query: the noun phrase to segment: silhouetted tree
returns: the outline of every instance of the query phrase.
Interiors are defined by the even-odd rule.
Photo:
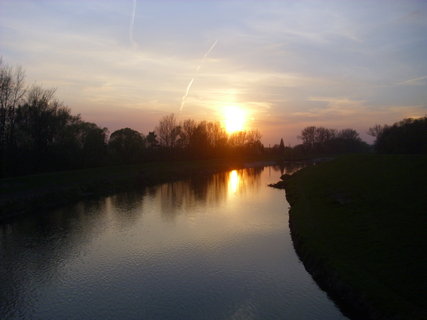
[[[113,160],[118,163],[135,163],[142,160],[143,151],[145,146],[144,143],[144,138],[142,134],[132,129],[128,128],[123,128],[112,133],[109,140],[108,145],[109,150]]]
[[[51,164],[51,156],[55,145],[60,141],[65,127],[71,123],[80,119],[71,116],[69,109],[55,99],[55,89],[44,89],[37,86],[32,86],[27,92],[24,104],[16,109],[15,126],[16,126],[15,143],[20,148],[22,152],[31,154],[32,160],[32,168],[35,170],[46,170]]]
[[[285,146],[284,143],[283,138],[281,138],[278,148],[278,152],[282,154],[283,154],[285,150]]]
[[[153,149],[159,145],[159,142],[158,142],[156,133],[154,131],[150,131],[146,137],[146,144],[147,148]]]
[[[51,169],[80,168],[94,167],[106,163],[107,154],[106,141],[108,129],[102,128],[93,123],[85,122],[78,118],[75,118],[59,130],[55,139],[55,143],[50,147],[52,156],[54,163],[51,164]]]
[[[180,134],[180,147],[185,148],[183,149],[188,149],[195,133],[197,126],[196,122],[195,121],[191,119],[187,119],[182,122],[180,126],[181,127]]]
[[[427,153],[427,117],[416,119],[405,119],[390,126],[384,126],[378,135],[375,144],[375,151],[382,153],[391,153],[414,154]]]
[[[79,115],[72,115],[70,109],[55,98],[55,89],[47,89],[37,86],[26,89],[24,81],[24,75],[21,69],[13,69],[2,64],[0,59],[0,134],[1,170],[2,176],[97,166],[113,163],[135,163],[141,161],[237,156],[258,155],[263,152],[260,133],[256,130],[239,132],[229,136],[219,122],[196,121],[188,119],[178,124],[174,114],[163,117],[154,131],[149,132],[146,138],[140,133],[130,128],[123,128],[112,133],[107,144],[108,130],[93,123],[83,121]]]
[[[0,57],[0,165],[3,167],[7,150],[13,144],[15,123],[15,113],[16,109],[23,99],[26,91],[24,81],[25,76],[24,73],[20,67],[14,68],[4,64]]]
[[[211,150],[212,146],[209,139],[209,135],[206,121],[201,121],[195,128],[192,135],[191,134],[190,140],[189,149],[192,154],[192,157],[205,158],[209,155],[209,151]]]
[[[343,129],[338,132],[337,137],[338,138],[349,141],[359,141],[361,140],[357,131],[353,129]]]
[[[155,130],[159,138],[160,145],[167,148],[174,148],[178,140],[180,132],[180,128],[177,124],[176,118],[174,114],[169,115],[165,116],[160,120],[159,124]]]
[[[219,122],[208,122],[207,125],[208,130],[209,134],[210,143],[215,150],[215,152],[220,153],[222,152],[226,149],[227,145],[227,134],[225,130],[220,124]]]
[[[370,128],[369,128],[367,133],[375,138],[379,136],[387,126],[382,126],[378,124],[377,124]]]
[[[339,131],[332,129],[311,126],[303,129],[301,136],[299,138],[303,140],[301,147],[295,148],[294,154],[298,153],[299,155],[306,154],[306,155],[343,153],[348,152],[365,152],[369,149],[367,144],[361,140],[358,133],[353,129],[344,129]]]
[[[316,134],[316,128],[315,126],[311,126],[303,129],[300,136],[298,138],[302,140],[303,145],[311,149],[314,147]]]

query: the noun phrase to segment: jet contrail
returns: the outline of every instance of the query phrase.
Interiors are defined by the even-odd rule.
[[[133,0],[133,8],[132,12],[131,17],[129,28],[129,39],[130,43],[134,46],[136,45],[136,43],[133,37],[133,33],[135,17],[136,9],[136,0]]]
[[[215,40],[215,41],[207,51],[204,55],[200,63],[199,64],[196,69],[196,75],[198,74],[202,65],[208,56],[215,47],[217,44],[218,40]],[[180,113],[181,112],[184,106],[185,102],[195,78],[196,77],[193,77],[187,86],[186,92],[185,94],[182,98],[180,109]]]
[[[217,44],[218,40],[215,40],[215,41],[208,50],[203,57],[201,62],[198,66],[196,70],[196,72],[199,72],[200,69],[202,64],[203,64],[205,60],[210,53],[215,47]]]
[[[180,112],[181,112],[184,106],[184,104],[189,92],[194,80],[194,78],[192,78],[189,83],[187,87],[185,95],[182,98],[182,100],[180,108]]]

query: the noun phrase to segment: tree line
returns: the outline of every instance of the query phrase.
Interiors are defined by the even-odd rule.
[[[1,177],[51,171],[84,168],[115,164],[128,164],[151,161],[178,159],[204,159],[216,157],[257,156],[263,152],[260,133],[256,131],[244,131],[228,135],[219,122],[197,121],[190,119],[178,121],[174,114],[168,115],[161,119],[155,129],[146,135],[130,128],[122,128],[109,134],[108,129],[83,120],[79,115],[73,115],[70,109],[56,98],[55,90],[33,85],[26,86],[24,72],[19,68],[13,68],[0,61],[0,153]]]
[[[339,130],[310,126],[303,129],[299,138],[303,142],[293,147],[285,146],[283,140],[271,148],[265,148],[261,142],[261,135],[258,130],[244,131],[228,134],[219,122],[197,121],[190,119],[179,121],[174,114],[164,116],[153,131],[149,131],[146,135],[131,128],[122,128],[109,134],[108,129],[83,120],[79,115],[73,115],[70,109],[56,98],[54,89],[46,89],[36,85],[26,86],[24,72],[19,68],[13,68],[3,63],[0,58],[0,164],[2,177],[50,171],[75,169],[117,164],[131,164],[149,161],[249,157],[266,157],[284,159],[297,159],[353,152],[370,152],[373,148],[361,140],[357,131],[350,129]],[[427,153],[427,117],[417,119],[405,119],[391,126],[374,125],[368,132],[375,137],[374,150],[383,153]]]
[[[369,145],[360,138],[359,133],[355,130],[350,128],[341,130],[331,129],[322,127],[310,126],[303,129],[300,136],[297,137],[303,142],[293,147],[285,146],[282,138],[279,144],[273,146],[272,153],[277,155],[281,158],[287,160],[310,158],[320,156],[336,155],[346,153],[374,152],[385,154],[427,154],[427,116],[417,118],[408,118],[397,122],[392,125],[375,125],[369,129],[367,133],[375,138],[373,145]]]
[[[283,139],[281,139],[280,143],[274,146],[272,152],[281,156],[283,159],[288,160],[302,159],[323,156],[334,155],[348,153],[370,152],[371,148],[369,145],[360,138],[359,134],[356,130],[349,128],[341,130],[312,126],[308,126],[301,131],[301,135],[297,137],[303,142],[293,147],[285,146]]]
[[[403,154],[427,154],[427,116],[416,119],[410,118],[404,119],[391,125],[376,125],[370,128],[368,133],[376,138],[374,145],[375,150],[380,153]]]

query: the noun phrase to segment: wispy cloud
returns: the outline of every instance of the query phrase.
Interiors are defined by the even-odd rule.
[[[398,83],[398,85],[407,86],[423,86],[427,85],[427,76],[421,76],[423,77],[419,77],[406,80]]]
[[[341,120],[345,122],[354,121],[363,121],[363,123],[369,122],[373,119],[381,120],[382,123],[393,122],[406,117],[419,117],[424,115],[427,111],[427,104],[411,105],[373,105],[365,100],[357,100],[344,97],[309,97],[307,101],[320,103],[324,104],[322,105],[312,107],[300,112],[292,112],[292,116],[302,119],[316,119],[323,122],[327,122],[335,121],[337,124]]]
[[[273,138],[274,132],[291,132],[311,123],[333,126],[391,123],[403,117],[426,115],[427,83],[425,51],[427,30],[427,6],[421,1],[374,2],[369,8],[356,1],[346,2],[335,0],[325,2],[307,1],[202,1],[195,6],[191,1],[170,1],[166,7],[161,1],[146,1],[128,0],[126,6],[117,1],[0,1],[0,47],[4,61],[13,65],[21,65],[26,71],[28,82],[36,81],[42,85],[58,88],[58,96],[83,116],[125,108],[132,110],[153,110],[159,113],[181,112],[185,116],[201,119],[207,115],[214,120],[221,116],[215,110],[232,103],[249,109],[260,130]],[[201,42],[207,47],[199,52]],[[139,41],[140,37],[144,39],[144,46]],[[116,112],[110,118],[118,118]]]
[[[131,16],[129,27],[129,39],[130,43],[132,46],[136,46],[137,44],[135,40],[134,39],[133,32],[134,34],[134,27],[136,10],[137,0],[133,0],[133,4]]]

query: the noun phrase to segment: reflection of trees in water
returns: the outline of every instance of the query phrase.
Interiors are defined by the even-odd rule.
[[[191,208],[199,205],[206,206],[217,206],[226,196],[226,189],[227,177],[225,173],[221,173],[206,177],[197,177],[187,180],[164,184],[158,187],[156,196],[160,202],[160,208],[162,216],[168,219],[172,219],[181,211],[187,212],[187,210],[192,212]]]
[[[229,185],[231,171],[208,176],[196,177],[187,180],[164,184],[160,186],[147,188],[143,191],[127,192],[96,200],[84,201],[61,209],[23,217],[0,225],[0,314],[6,318],[23,318],[32,316],[24,313],[30,311],[32,305],[38,301],[37,291],[33,288],[49,283],[51,279],[59,276],[61,269],[68,259],[81,255],[82,249],[100,233],[104,231],[105,227],[112,215],[115,222],[119,222],[119,227],[132,225],[142,214],[144,201],[150,199],[159,201],[162,216],[172,220],[180,212],[194,212],[193,207],[214,207],[224,203],[230,194]],[[235,193],[243,193],[260,187],[260,175],[264,168],[251,168],[236,171],[239,180],[237,188]]]
[[[229,172],[220,173],[209,176],[194,177],[187,180],[164,184],[158,187],[156,197],[158,197],[160,202],[160,207],[162,216],[168,219],[173,219],[178,214],[182,212],[193,212],[192,208],[199,206],[204,207],[214,207],[218,206],[225,201],[230,193],[230,180],[233,172],[237,173],[238,183],[235,193],[245,193],[246,191],[256,189],[260,187],[260,175],[263,170],[262,166],[261,168],[252,168],[236,170]]]
[[[111,196],[106,199],[111,203],[113,210],[111,210],[114,214],[117,221],[122,227],[129,227],[134,225],[143,212],[143,201],[147,190],[135,190],[133,191],[123,192]]]
[[[28,216],[0,225],[0,314],[6,318],[14,317],[25,318],[23,312],[31,310],[31,305],[36,302],[38,297],[34,296],[34,287],[48,282],[48,280],[57,276],[58,270],[67,258],[80,253],[82,246],[90,241],[97,234],[96,229],[102,224],[106,214],[105,205],[105,199],[86,201],[55,211]]]
[[[260,180],[260,176],[262,172],[264,169],[264,167],[256,167],[252,168],[248,168],[246,169],[235,170],[239,179],[239,183],[236,192],[238,194],[243,194],[249,191],[255,191],[259,189],[261,185]]]

